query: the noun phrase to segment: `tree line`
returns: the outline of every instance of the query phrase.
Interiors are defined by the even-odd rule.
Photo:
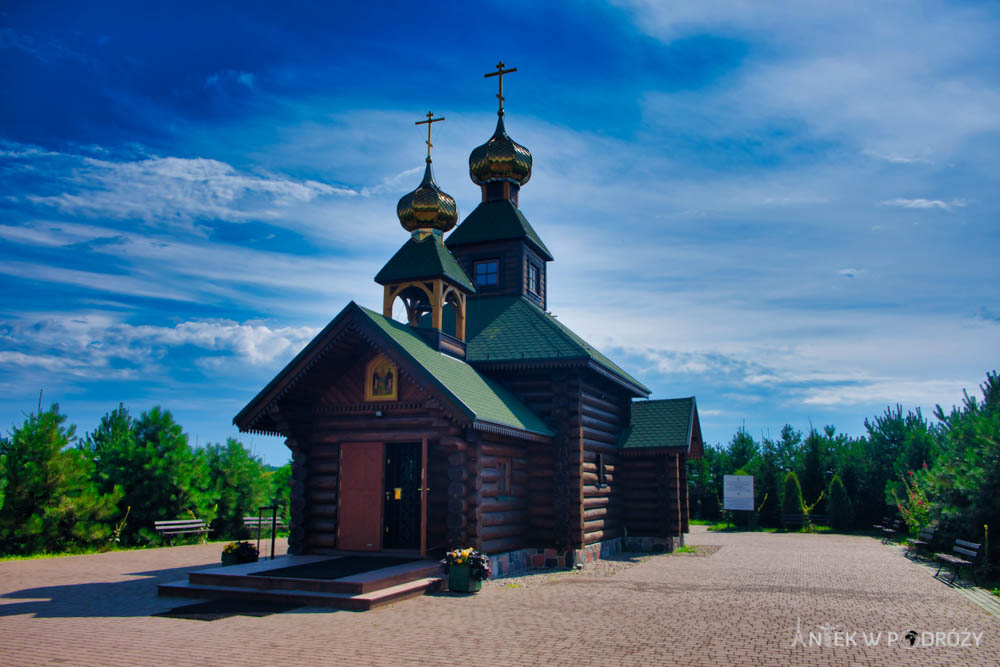
[[[993,370],[980,387],[981,397],[965,394],[962,404],[947,413],[938,405],[931,422],[917,409],[904,412],[900,404],[864,421],[866,435],[852,438],[829,426],[802,432],[786,424],[776,439],[765,435],[758,440],[741,427],[726,446],[706,447],[704,458],[689,462],[689,487],[692,517],[714,520],[722,518],[721,500],[724,474],[754,475],[755,505],[760,526],[780,527],[782,513],[825,514],[836,529],[867,529],[888,515],[902,518],[913,535],[932,522],[938,525],[938,533],[948,539],[960,538],[981,542],[986,538],[986,525],[1000,526],[1000,376]]]
[[[192,518],[205,520],[215,537],[233,539],[249,536],[242,519],[264,504],[278,504],[280,517],[288,523],[291,464],[273,470],[235,439],[194,449],[170,412],[156,406],[135,418],[121,405],[103,416],[95,429],[80,438],[55,403],[48,410],[38,409],[0,440],[0,555],[161,544],[153,521]],[[758,522],[765,527],[780,527],[782,513],[825,515],[836,529],[868,528],[889,514],[902,517],[913,534],[934,521],[943,537],[982,541],[987,523],[1000,524],[1000,381],[996,371],[988,373],[980,397],[965,395],[963,403],[946,414],[938,405],[931,422],[918,409],[905,412],[899,405],[865,421],[866,435],[852,438],[830,426],[801,432],[786,424],[776,439],[765,435],[758,440],[741,427],[726,446],[706,446],[703,458],[689,462],[688,477],[692,518],[721,519],[722,482],[725,474],[753,474]]]
[[[193,448],[170,412],[157,406],[134,418],[123,405],[105,414],[96,428],[79,438],[56,403],[44,411],[39,401],[39,408],[0,440],[0,555],[71,551],[118,546],[129,547],[160,544],[163,540],[154,530],[154,521],[193,518],[202,519],[211,527],[211,536],[231,540],[250,536],[242,517],[254,515],[261,505],[278,504],[280,517],[288,522],[290,464],[275,469],[265,465],[240,442],[231,438],[225,443]]]

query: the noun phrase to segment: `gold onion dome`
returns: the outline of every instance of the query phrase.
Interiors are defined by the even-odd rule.
[[[397,214],[404,229],[411,232],[420,229],[435,229],[445,232],[453,228],[458,220],[457,204],[453,198],[438,187],[433,178],[430,158],[427,158],[424,178],[417,188],[400,199],[397,205]]]
[[[489,141],[473,150],[469,158],[470,176],[474,183],[481,185],[498,180],[508,180],[523,186],[531,177],[532,158],[528,149],[514,142],[505,132],[502,115],[498,120],[496,131]]]

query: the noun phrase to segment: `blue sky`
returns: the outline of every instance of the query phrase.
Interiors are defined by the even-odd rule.
[[[995,3],[612,2],[498,3],[113,3],[5,3],[0,16],[0,419],[4,431],[38,404],[58,401],[82,434],[121,401],[135,413],[163,404],[199,445],[236,435],[230,419],[349,300],[378,309],[382,292],[371,278],[407,237],[395,218],[395,202],[420,181],[425,136],[412,124],[430,109],[448,119],[435,127],[435,176],[466,216],[480,199],[467,174],[467,154],[491,135],[495,121],[495,81],[482,78],[500,58],[519,71],[505,79],[507,130],[534,155],[534,176],[521,192],[521,207],[555,256],[549,275],[550,310],[645,382],[657,398],[697,395],[706,440],[725,443],[742,423],[756,436],[827,423],[859,436],[865,419],[900,401],[906,408],[952,405],[1000,365],[999,228],[1000,198],[1000,7]],[[270,464],[288,458],[279,438],[240,437]]]

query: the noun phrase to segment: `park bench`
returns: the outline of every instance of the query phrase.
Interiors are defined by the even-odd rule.
[[[883,534],[882,543],[887,545],[900,531],[902,522],[901,519],[894,519],[890,527],[883,526],[882,529]]]
[[[189,534],[206,534],[211,531],[206,525],[204,521],[197,519],[190,519],[186,520],[154,521],[154,529],[163,536],[167,536],[169,543],[172,547],[172,540],[174,536]]]
[[[951,553],[936,553],[934,558],[940,562],[938,570],[934,576],[937,577],[940,573],[941,569],[947,565],[954,571],[950,583],[954,581],[958,574],[961,567],[968,567],[972,573],[973,580],[975,583],[975,573],[974,568],[979,555],[981,544],[974,543],[958,539],[956,540]]]
[[[873,525],[873,529],[880,531],[886,528],[891,526],[892,517],[887,516],[882,518],[881,523]]]
[[[268,517],[244,517],[243,520],[245,526],[253,532],[261,530],[270,530],[272,526],[272,519]],[[275,525],[276,531],[284,531],[289,529],[280,518],[277,518]]]
[[[936,527],[932,526],[927,526],[920,531],[918,538],[910,540],[908,545],[908,549],[906,553],[907,557],[912,556],[916,557],[922,549],[926,549],[934,539]]]
[[[829,516],[824,514],[811,514],[783,513],[781,516],[782,527],[786,529],[790,527],[796,527],[800,528],[808,524],[821,525],[828,525],[829,521]]]

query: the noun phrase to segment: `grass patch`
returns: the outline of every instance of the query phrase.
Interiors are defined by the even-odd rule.
[[[715,522],[710,520],[702,519],[692,519],[689,521],[689,525],[697,525],[712,526]]]
[[[674,553],[697,553],[697,550],[695,548],[688,545],[684,545],[671,552]]]

